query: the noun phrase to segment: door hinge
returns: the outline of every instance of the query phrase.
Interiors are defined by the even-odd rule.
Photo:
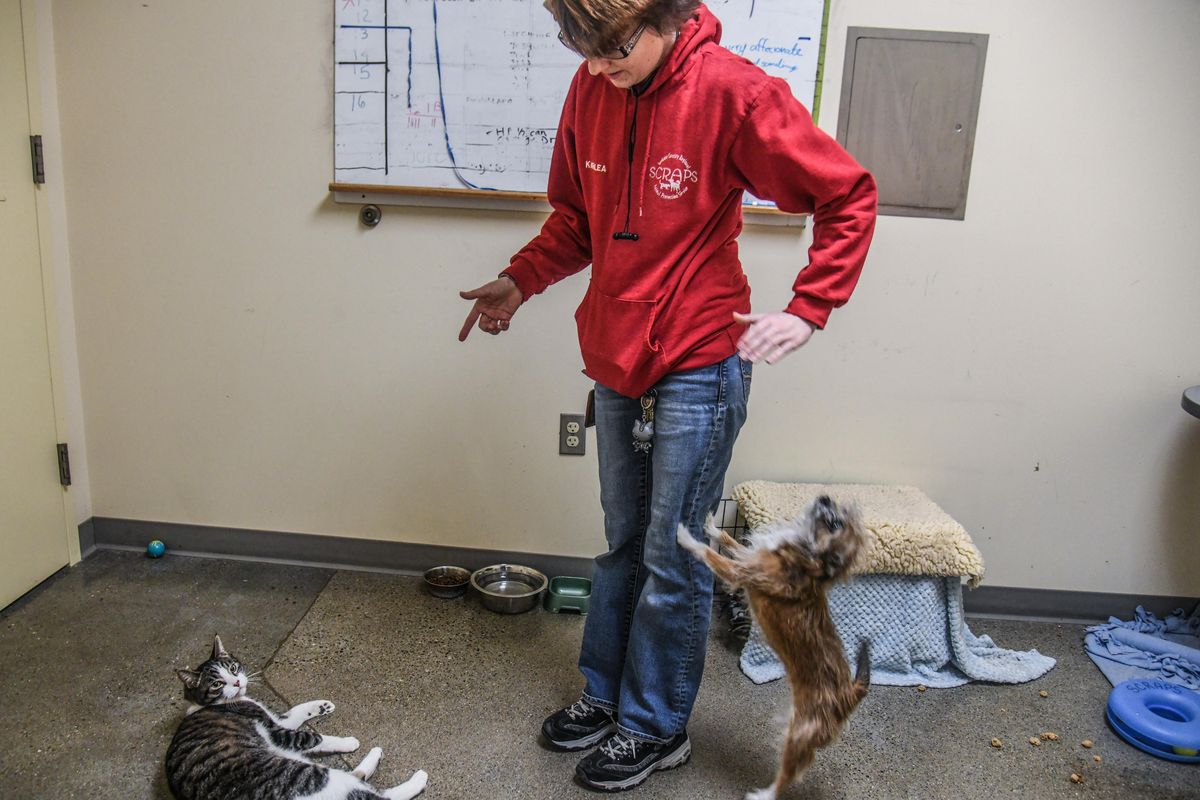
[[[33,180],[35,184],[45,184],[45,174],[43,148],[42,135],[31,135],[30,139],[32,163],[33,175]]]
[[[64,486],[71,486],[71,481],[68,447],[67,443],[58,443],[57,448],[60,483]]]

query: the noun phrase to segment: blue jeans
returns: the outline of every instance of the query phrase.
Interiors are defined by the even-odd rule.
[[[711,570],[677,545],[676,532],[682,521],[696,538],[703,538],[703,520],[719,503],[734,443],[746,417],[752,365],[735,355],[715,365],[666,375],[657,385],[653,446],[648,454],[633,450],[632,425],[643,413],[639,402],[596,384],[595,412],[601,494],[608,551],[595,559],[592,590],[579,664],[586,681],[584,697],[595,705],[615,712],[622,733],[660,743],[683,731],[692,710],[702,675],[712,603],[713,577]]]

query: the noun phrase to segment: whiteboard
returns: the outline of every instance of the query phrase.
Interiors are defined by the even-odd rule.
[[[335,0],[334,187],[408,187],[414,189],[545,193],[552,150],[564,97],[581,59],[558,42],[556,24],[540,0]],[[707,5],[723,24],[722,45],[788,82],[795,96],[811,110],[818,101],[821,42],[826,0],[710,0]]]

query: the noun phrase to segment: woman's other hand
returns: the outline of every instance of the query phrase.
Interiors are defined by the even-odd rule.
[[[521,292],[512,278],[504,275],[476,289],[459,293],[461,298],[475,301],[461,329],[458,337],[459,341],[465,341],[472,327],[478,322],[478,327],[484,332],[495,335],[507,330],[514,314],[523,301]]]
[[[804,345],[811,337],[815,329],[808,321],[787,312],[741,314],[734,312],[734,321],[748,326],[737,344],[739,356],[753,363],[764,361],[768,364],[774,364],[790,353]]]

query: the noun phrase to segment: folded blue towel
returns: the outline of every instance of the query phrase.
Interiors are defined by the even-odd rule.
[[[869,640],[871,651],[871,679],[874,684],[908,686],[921,684],[938,689],[958,686],[975,679],[999,683],[1023,683],[1041,676],[1054,667],[1057,661],[1034,650],[1019,652],[998,647],[988,636],[974,636],[965,624],[961,580],[956,577],[915,576],[871,573],[861,574],[830,588],[828,596],[830,611],[849,662],[854,665],[861,643]],[[756,684],[784,677],[784,667],[764,639],[756,623],[741,654],[740,669]]]
[[[1128,679],[1158,679],[1194,690],[1200,690],[1200,605],[1189,618],[1181,608],[1162,620],[1138,605],[1134,620],[1124,621],[1112,617],[1107,624],[1089,627],[1085,634],[1084,643],[1087,654],[1114,686]]]

